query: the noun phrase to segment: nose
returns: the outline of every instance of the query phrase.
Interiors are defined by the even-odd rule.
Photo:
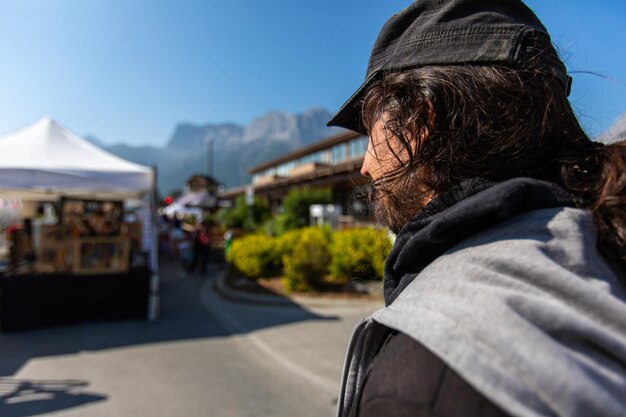
[[[367,156],[366,156],[363,161],[362,165],[360,169],[360,174],[365,177],[367,177],[369,173],[366,166],[366,160]]]
[[[370,176],[369,165],[371,161],[372,156],[371,153],[371,139],[368,140],[368,145],[365,153],[362,165],[360,170],[360,174],[365,177],[366,177]]]

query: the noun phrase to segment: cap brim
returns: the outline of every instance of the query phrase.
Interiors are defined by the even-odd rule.
[[[362,134],[367,135],[367,130],[363,124],[361,112],[362,108],[362,101],[368,89],[376,78],[373,73],[353,94],[342,106],[339,110],[330,120],[327,124],[327,126],[337,126],[352,130]]]

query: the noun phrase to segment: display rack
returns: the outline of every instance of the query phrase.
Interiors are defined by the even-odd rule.
[[[73,239],[71,243],[73,251],[72,273],[78,274],[124,273],[128,271],[130,244],[129,238],[121,237],[85,237],[78,239]]]
[[[35,271],[39,273],[54,273],[65,272],[80,275],[111,273],[126,273],[129,267],[130,251],[131,243],[127,237],[83,237],[64,240],[42,239],[37,250],[37,260],[35,264]]]

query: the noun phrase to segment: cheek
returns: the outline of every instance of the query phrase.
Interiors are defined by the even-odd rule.
[[[392,135],[390,131],[385,129],[383,122],[377,122],[374,126],[371,133],[366,156],[364,160],[364,165],[368,172],[372,177],[376,178],[396,170],[401,169],[410,161],[410,157],[409,152],[400,140]]]
[[[399,142],[399,141],[395,141],[390,144],[385,142],[377,146],[373,153],[374,158],[376,161],[376,168],[383,173],[389,173],[389,172],[404,168],[410,160],[409,155],[405,147]]]

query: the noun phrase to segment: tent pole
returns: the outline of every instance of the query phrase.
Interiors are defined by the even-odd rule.
[[[160,309],[160,284],[158,254],[157,208],[157,165],[152,165],[152,188],[148,199],[149,203],[147,208],[151,217],[151,225],[153,238],[151,244],[151,254],[150,258],[151,270],[151,274],[148,299],[148,321],[154,321],[159,317]]]

